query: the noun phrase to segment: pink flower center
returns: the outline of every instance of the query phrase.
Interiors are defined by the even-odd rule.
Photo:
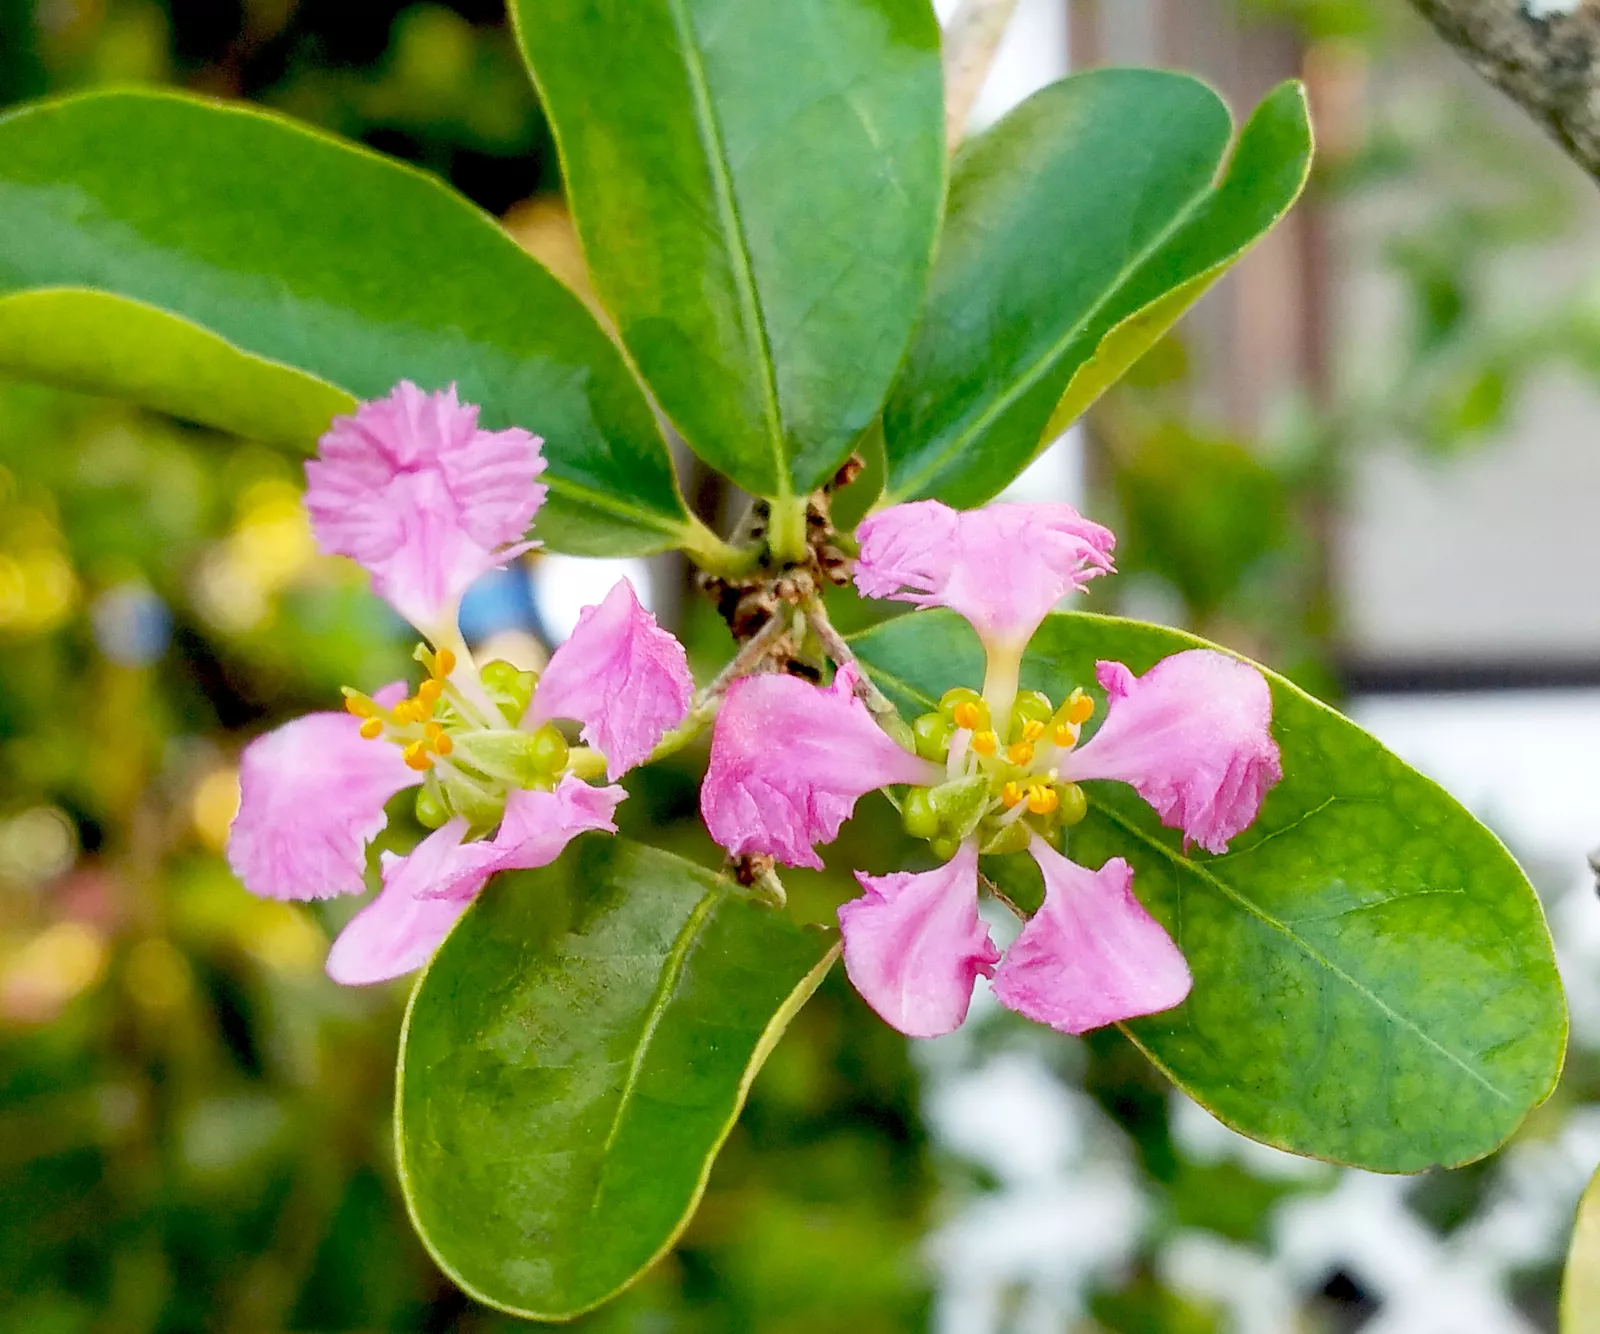
[[[347,688],[345,694],[347,711],[362,719],[360,734],[369,741],[397,745],[409,767],[426,775],[416,797],[416,817],[425,827],[438,828],[455,816],[464,817],[472,830],[486,831],[499,822],[512,790],[553,790],[570,769],[591,777],[596,755],[581,749],[574,751],[554,722],[525,731],[520,725],[537,686],[537,675],[497,659],[478,669],[469,658],[463,663],[448,646],[433,651],[419,645],[415,656],[428,673],[413,694],[390,704]]]
[[[1016,692],[1007,717],[999,727],[983,695],[962,686],[946,693],[936,710],[916,719],[912,730],[920,756],[946,766],[946,781],[933,788],[910,789],[902,805],[906,827],[914,836],[926,838],[937,854],[948,859],[964,839],[975,836],[983,853],[1022,851],[1035,833],[1059,844],[1066,829],[1080,822],[1088,810],[1083,792],[1064,775],[1063,763],[1094,711],[1093,701],[1079,688],[1057,706],[1041,692]]]

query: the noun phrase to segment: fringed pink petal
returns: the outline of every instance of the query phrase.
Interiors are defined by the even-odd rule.
[[[321,549],[355,559],[371,573],[375,590],[424,632],[437,631],[471,581],[527,547],[523,537],[546,492],[535,480],[545,467],[538,438],[516,427],[494,433],[477,427],[478,408],[458,402],[454,387],[430,394],[403,380],[385,399],[363,403],[353,415],[336,418],[319,443],[318,456],[307,463],[307,507]]]
[[[935,500],[895,505],[869,517],[859,528],[860,551],[854,578],[862,595],[951,608],[971,622],[986,646],[1020,650],[1055,604],[1093,577],[1113,571],[1114,534],[1062,503],[998,503],[961,513]]]
[[[1160,814],[1163,822],[1212,853],[1223,853],[1231,839],[1254,821],[1266,794],[1281,776],[1280,754],[1270,732],[1272,708],[1270,689],[1260,672],[1251,665],[1216,650],[1195,649],[1168,656],[1139,678],[1118,662],[1099,662],[1096,675],[1110,698],[1107,716],[1095,736],[1068,757],[1065,767],[1073,779],[1108,778],[1130,783]]]
[[[363,892],[367,845],[386,824],[384,806],[399,790],[419,784],[423,776],[405,765],[398,747],[359,736],[360,720],[347,713],[308,714],[254,740],[244,749],[240,764],[240,808],[230,830],[226,854],[233,871],[251,892],[269,898],[305,900]]]
[[[1046,894],[1042,906],[1011,945],[993,979],[994,995],[1007,1007],[1065,1033],[1074,1034],[1174,1007],[1186,997],[1193,982],[1185,959],[1166,931],[1151,917],[1131,891],[1133,870],[1121,858],[1113,858],[1097,871],[1076,864],[1036,837],[1030,849],[1044,876]]]
[[[614,812],[627,793],[620,786],[594,787],[568,773],[553,792],[522,790],[511,793],[499,832],[493,841],[500,854],[497,869],[529,869],[552,863],[572,839],[589,830],[615,833]]]
[[[965,1020],[977,975],[992,976],[1000,956],[977,913],[977,845],[969,839],[946,865],[922,874],[900,872],[878,877],[855,873],[866,893],[838,908],[846,970],[852,984],[874,1010],[891,1026],[912,1037],[934,1037],[953,1031]]]
[[[554,718],[572,718],[582,723],[582,739],[606,755],[608,777],[613,780],[648,757],[666,732],[684,722],[694,687],[683,646],[639,602],[627,578],[618,581],[599,605],[584,608],[572,635],[557,648],[541,678],[525,724],[532,727]]]
[[[708,771],[701,790],[701,810],[711,836],[732,855],[767,854],[787,864],[822,868],[814,844],[831,842],[861,796],[877,788],[900,783],[927,785],[941,781],[943,771],[901,748],[874,721],[853,690],[859,678],[853,665],[840,669],[831,688],[820,688],[792,676],[771,674],[742,678],[729,689],[715,724]]]
[[[383,859],[383,887],[379,895],[349,922],[331,946],[325,968],[331,979],[346,985],[366,985],[386,981],[412,971],[426,963],[487,881],[486,859],[492,854],[485,843],[462,844],[467,824],[459,816],[432,833],[404,858],[386,853]],[[458,891],[448,897],[435,892],[440,885],[455,883]]]

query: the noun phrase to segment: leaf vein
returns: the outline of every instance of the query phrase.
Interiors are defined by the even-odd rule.
[[[1377,1009],[1395,1026],[1408,1032],[1498,1099],[1510,1105],[1516,1100],[1497,1086],[1462,1057],[1445,1046],[1425,1031],[1413,1020],[1396,1010],[1367,986],[1348,973],[1294,932],[1290,924],[1275,917],[1199,864],[1179,856],[1163,843],[1152,838],[1103,802],[1091,799],[1091,806],[1130,836],[1156,851],[1182,870],[1188,871],[1249,914],[1279,933]]]

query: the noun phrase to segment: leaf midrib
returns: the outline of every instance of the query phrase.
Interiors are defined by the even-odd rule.
[[[694,104],[696,132],[705,158],[717,203],[721,232],[731,262],[730,271],[743,312],[747,338],[752,342],[761,393],[763,413],[779,496],[789,494],[789,471],[784,442],[782,418],[765,316],[756,285],[752,262],[723,141],[695,33],[684,0],[664,0],[677,36]]]
[[[1368,987],[1351,976],[1295,933],[1289,925],[1273,916],[1200,865],[1176,853],[1167,845],[1143,832],[1100,799],[1090,796],[1089,805],[1139,842],[1159,853],[1181,871],[1191,872],[1229,901],[1284,936],[1308,957],[1338,978],[1382,1013],[1396,1026],[1410,1033],[1500,1100],[1512,1105],[1516,1100],[1495,1085],[1458,1055],[1442,1045],[1411,1020],[1392,1008]],[[934,702],[929,696],[892,674],[868,663],[868,671],[881,681],[917,700],[931,706]],[[1325,810],[1340,798],[1334,793],[1315,810]],[[1316,812],[1308,812],[1301,822]]]
[[[1078,321],[1060,337],[1020,376],[964,429],[903,485],[893,490],[885,503],[892,503],[917,494],[923,486],[935,479],[1010,407],[1034,387],[1107,306],[1121,287],[1191,221],[1196,212],[1216,194],[1218,183],[1215,175],[1179,212],[1170,223],[1111,278],[1100,296]]]
[[[598,1210],[605,1186],[605,1164],[627,1118],[654,1036],[674,996],[684,965],[705,921],[727,896],[727,889],[714,886],[704,894],[679,931],[663,964],[661,974],[634,1047],[627,1076],[619,1093],[618,1104],[598,1157],[600,1168],[590,1200],[587,1215],[592,1218]]]

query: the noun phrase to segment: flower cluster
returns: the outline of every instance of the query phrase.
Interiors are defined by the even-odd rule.
[[[1072,1034],[1179,1004],[1192,984],[1182,952],[1132,893],[1132,869],[1118,857],[1093,870],[1064,856],[1068,833],[1089,811],[1082,781],[1125,781],[1188,841],[1219,854],[1254,818],[1280,771],[1268,686],[1258,670],[1222,652],[1195,649],[1165,658],[1140,677],[1116,661],[1097,664],[1107,715],[1086,737],[1096,704],[1080,687],[1058,700],[1019,687],[1024,651],[1053,606],[1112,569],[1113,534],[1062,504],[998,504],[965,513],[928,500],[885,509],[862,524],[855,582],[864,595],[952,609],[972,623],[987,654],[982,688],[955,687],[908,728],[880,698],[846,659],[826,687],[772,671],[733,679],[721,703],[700,803],[709,832],[729,852],[821,868],[815,845],[832,841],[862,795],[894,787],[907,831],[927,841],[941,865],[929,872],[856,873],[864,893],[838,910],[848,975],[884,1019],[914,1037],[944,1034],[963,1022],[980,973],[1004,1005]],[[421,966],[495,872],[549,864],[579,832],[613,829],[620,774],[645,760],[689,716],[692,688],[684,651],[620,581],[555,652],[541,678],[499,660],[477,666],[457,626],[460,599],[473,580],[530,548],[526,533],[543,500],[541,441],[522,430],[485,431],[473,406],[406,384],[333,424],[308,467],[308,508],[320,547],[360,562],[379,593],[420,631],[421,683],[345,694],[345,711],[309,714],[252,742],[241,759],[241,807],[230,834],[228,860],[248,889],[273,898],[309,899],[363,891],[368,850],[395,795],[413,788],[417,820],[432,831],[408,856],[383,855],[381,891],[334,941],[327,971],[348,984],[385,980]],[[1002,958],[979,915],[979,854],[1025,853],[1041,868],[1045,899]],[[579,746],[556,723],[564,718],[581,726]]]
[[[1113,535],[1061,504],[999,504],[962,514],[932,500],[887,508],[861,525],[856,584],[863,594],[953,609],[974,625],[987,655],[983,689],[954,688],[912,726],[915,753],[895,742],[864,707],[854,666],[843,666],[828,689],[779,674],[747,678],[732,686],[717,721],[701,807],[712,836],[732,854],[761,853],[792,865],[821,866],[814,845],[832,840],[860,797],[879,787],[908,785],[899,803],[908,832],[926,839],[944,864],[927,873],[856,874],[865,893],[839,910],[847,972],[865,999],[892,1025],[913,1037],[946,1034],[964,1021],[977,975],[990,977],[1002,1004],[1071,1034],[1177,1005],[1192,983],[1183,954],[1132,893],[1132,869],[1118,857],[1093,870],[1063,856],[1065,833],[1088,813],[1081,781],[1108,778],[1128,783],[1184,838],[1216,853],[1252,821],[1280,772],[1268,686],[1258,670],[1219,651],[1195,650],[1173,654],[1139,677],[1119,662],[1098,663],[1097,680],[1109,699],[1106,717],[1090,739],[1082,740],[1095,703],[1079,689],[1060,702],[1018,687],[1023,650],[1059,600],[1112,569]],[[1045,899],[1002,959],[978,913],[978,855],[1027,851],[1044,875]]]
[[[382,892],[349,923],[330,950],[327,971],[339,982],[383,981],[421,966],[494,873],[548,864],[584,830],[614,831],[613,812],[625,794],[613,781],[642,760],[688,713],[692,684],[682,646],[639,604],[627,580],[620,581],[553,654],[541,678],[499,660],[477,666],[457,627],[460,598],[475,578],[531,548],[525,534],[543,500],[541,441],[523,430],[484,431],[475,407],[458,402],[454,389],[432,394],[402,382],[390,395],[334,422],[308,466],[307,506],[320,547],[365,566],[377,591],[425,637],[415,655],[425,674],[414,692],[398,682],[368,695],[347,690],[345,712],[314,713],[252,741],[240,761],[241,806],[230,833],[227,858],[246,888],[267,897],[302,900],[363,892],[368,845],[386,824],[385,804],[414,787],[417,819],[432,831],[408,856],[383,855]],[[556,719],[580,723],[582,746],[571,746]]]

